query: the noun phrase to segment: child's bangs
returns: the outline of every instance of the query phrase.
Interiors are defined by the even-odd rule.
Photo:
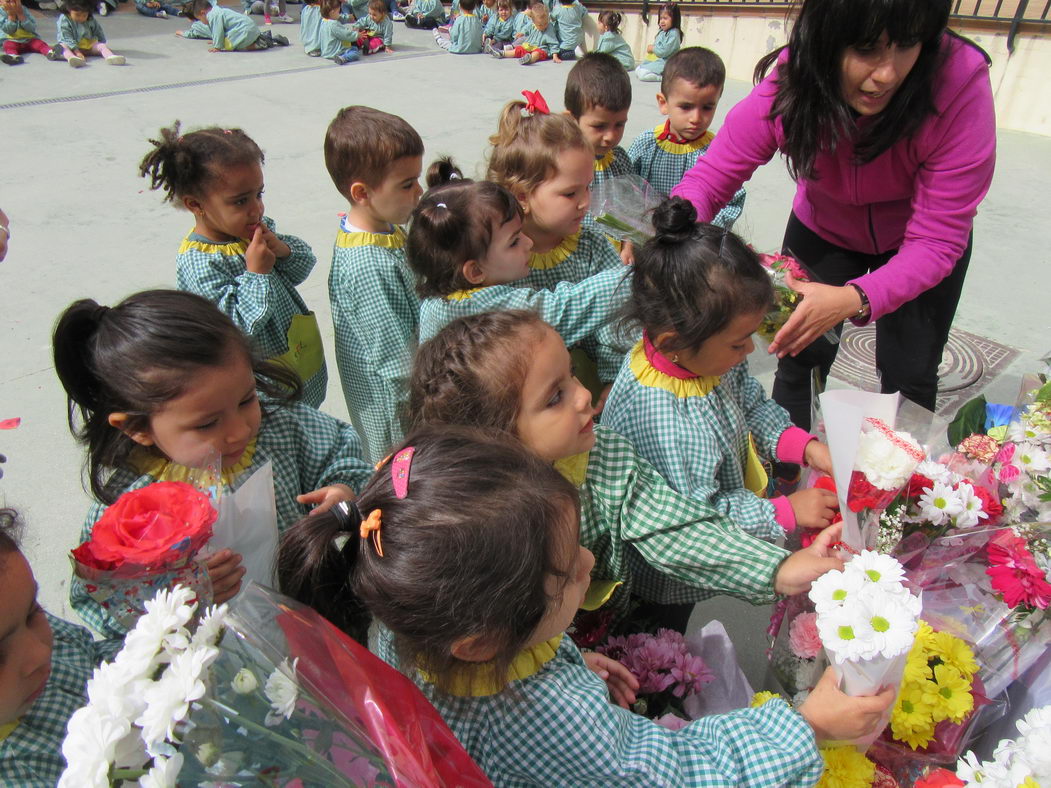
[[[940,0],[920,2],[913,0],[852,0],[840,7],[849,11],[843,20],[842,34],[845,45],[859,47],[873,46],[886,33],[890,43],[906,47],[935,40],[947,26],[949,4]]]

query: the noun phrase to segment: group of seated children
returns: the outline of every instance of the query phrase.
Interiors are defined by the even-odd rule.
[[[353,426],[320,412],[329,375],[317,320],[296,290],[317,263],[307,242],[279,230],[263,206],[263,152],[241,129],[161,130],[139,170],[195,223],[178,247],[174,289],[136,293],[110,309],[86,298],[68,307],[53,334],[55,368],[66,391],[74,434],[85,447],[92,502],[82,537],[123,492],[161,480],[183,479],[206,458],[221,455],[222,483],[231,493],[257,474],[272,473],[280,590],[312,606],[362,643],[375,624],[372,648],[415,681],[495,785],[616,784],[813,786],[822,772],[819,742],[856,739],[877,727],[894,691],[859,699],[842,694],[829,671],[797,710],[782,700],[693,721],[675,732],[627,709],[640,685],[623,665],[574,644],[574,621],[600,606],[624,632],[640,603],[682,631],[683,606],[722,593],[760,604],[807,590],[814,579],[843,564],[833,553],[835,495],[820,489],[768,499],[764,464],[778,459],[830,470],[828,448],[789,420],[746,369],[755,328],[772,301],[772,288],[754,252],[724,225],[699,223],[691,205],[675,197],[655,211],[653,240],[619,254],[588,213],[592,182],[620,172],[643,172],[665,190],[704,149],[725,73],[715,53],[690,47],[669,58],[657,102],[667,121],[627,155],[618,147],[630,103],[630,78],[616,58],[590,53],[569,74],[565,114],[552,114],[536,93],[506,105],[488,151],[486,180],[467,180],[448,159],[431,165],[422,195],[423,145],[420,135],[401,117],[363,106],[344,107],[328,126],[323,147],[327,170],[348,207],[336,231],[329,283],[338,370]],[[0,587],[5,598],[0,682],[0,781],[53,780],[62,767],[58,743],[91,668],[125,632],[73,577],[70,604],[109,644],[40,612],[30,570],[12,541],[0,532]],[[206,560],[216,602],[233,599],[246,576],[241,554],[225,548]],[[808,548],[790,554],[772,542],[797,527],[821,531]]]
[[[122,65],[126,62],[124,57],[115,53],[107,46],[105,33],[95,16],[95,3],[90,0],[64,0],[57,23],[57,44],[50,46],[37,34],[36,21],[30,11],[23,6],[21,0],[1,0],[0,5],[0,39],[3,49],[0,61],[8,65],[19,65],[24,63],[23,55],[34,51],[54,61],[65,60],[71,67],[78,68],[85,66],[89,55],[101,56],[109,65]]]

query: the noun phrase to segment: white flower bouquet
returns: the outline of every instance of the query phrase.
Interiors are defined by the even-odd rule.
[[[153,788],[181,786],[386,786],[491,785],[412,683],[326,622],[316,612],[253,583],[230,605],[209,609],[191,632],[196,606],[193,591],[180,586],[151,600],[114,661],[100,665],[87,685],[88,704],[72,715],[62,750],[69,764],[59,783],[60,788],[131,785]]]

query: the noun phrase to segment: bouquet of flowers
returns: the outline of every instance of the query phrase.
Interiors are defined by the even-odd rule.
[[[800,261],[790,254],[774,253],[758,255],[760,262],[765,268],[771,279],[774,291],[774,305],[763,319],[756,333],[767,344],[771,343],[775,335],[788,320],[802,299],[803,295],[788,285],[787,277],[790,273],[798,283],[821,282]],[[824,339],[834,344],[839,343],[839,338],[834,330],[829,330],[823,335]]]
[[[193,589],[196,596],[206,601],[211,600],[211,585],[204,565],[198,558],[198,553],[211,538],[217,513],[209,496],[185,482],[158,482],[124,494],[106,510],[93,527],[90,539],[72,551],[71,558],[76,576],[82,579],[89,594],[111,615],[129,628],[143,612],[145,603],[159,589],[181,584]]]
[[[89,703],[71,716],[63,749],[68,766],[59,783],[60,788],[130,784],[153,788],[165,786],[392,786],[491,785],[413,684],[311,610],[252,583],[231,607],[209,608],[194,631],[189,627],[197,609],[193,591],[180,586],[151,600],[114,661],[98,667],[87,686]]]
[[[666,196],[638,175],[631,174],[612,178],[597,185],[593,190],[590,209],[605,234],[616,239],[642,245],[655,235],[651,217],[653,210],[665,200]]]
[[[813,604],[804,593],[778,600],[768,632],[773,641],[768,652],[771,668],[780,685],[795,703],[799,703],[816,685],[828,664],[817,627],[817,616]]]

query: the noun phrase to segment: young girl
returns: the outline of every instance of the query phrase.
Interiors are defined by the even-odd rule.
[[[288,38],[265,30],[261,31],[249,17],[221,5],[212,5],[212,0],[193,0],[191,8],[194,19],[208,27],[212,41],[209,52],[236,51],[252,51],[269,49],[278,46],[289,46]]]
[[[630,47],[620,34],[619,27],[621,20],[621,16],[617,11],[605,10],[598,14],[597,27],[600,33],[595,51],[610,54],[629,71],[635,68],[635,59]]]
[[[880,714],[893,700],[893,689],[874,697],[850,698],[837,689],[830,669],[797,713],[781,700],[696,721],[675,732],[611,703],[609,682],[620,699],[634,694],[623,667],[610,659],[598,668],[608,674],[606,683],[564,633],[586,593],[593,556],[580,545],[576,491],[552,469],[517,446],[442,427],[418,431],[378,471],[346,516],[323,515],[290,532],[288,563],[301,580],[284,584],[306,592],[299,597],[327,612],[362,603],[379,622],[383,657],[413,677],[472,757],[496,786],[601,785],[725,786],[730,785],[812,786],[824,767],[815,741],[855,737],[877,726]]]
[[[483,41],[484,47],[502,50],[511,44],[514,38],[514,31],[516,18],[511,0],[497,0],[494,11],[484,29]]]
[[[479,54],[482,50],[482,25],[479,18],[474,12],[477,5],[477,0],[460,0],[459,9],[462,13],[457,13],[449,29],[437,27],[434,31],[435,42],[438,46],[453,54]]]
[[[829,448],[792,424],[786,412],[766,396],[758,382],[748,374],[746,359],[754,347],[751,338],[772,303],[772,286],[756,255],[736,235],[712,225],[698,224],[693,206],[682,198],[672,198],[654,212],[655,237],[637,252],[627,322],[643,329],[643,338],[623,363],[607,402],[605,422],[633,442],[639,453],[648,459],[677,491],[703,501],[753,535],[772,540],[796,527],[825,528],[833,518],[837,498],[827,490],[809,489],[769,500],[765,498],[768,480],[764,462],[807,463],[831,475]]]
[[[71,67],[78,68],[85,66],[87,55],[94,54],[104,57],[109,65],[123,65],[126,61],[124,57],[116,54],[107,46],[105,33],[93,14],[94,3],[90,0],[68,0],[60,7],[61,13],[57,23],[58,41],[62,48],[62,54]]]
[[[794,593],[808,588],[810,581],[840,562],[825,557],[826,548],[792,554],[748,535],[712,507],[674,492],[649,463],[637,455],[628,441],[605,427],[592,425],[593,410],[585,389],[573,376],[570,357],[559,335],[532,312],[514,311],[479,314],[455,320],[418,350],[410,382],[410,424],[459,424],[498,429],[519,440],[536,455],[557,468],[579,488],[581,504],[581,543],[595,554],[593,603],[600,603],[618,582],[624,585],[611,602],[614,613],[623,614],[631,591],[653,603],[694,602],[725,592],[757,604],[768,603],[775,593]]]
[[[28,52],[36,52],[45,56],[50,60],[58,60],[62,53],[60,46],[52,47],[37,36],[35,19],[29,11],[23,7],[21,0],[0,0],[0,41],[2,41],[3,53],[0,57],[0,61],[8,65],[16,65],[24,62],[22,55]]]
[[[497,309],[520,308],[535,310],[571,344],[597,334],[607,345],[616,343],[608,326],[614,313],[628,291],[620,286],[625,276],[622,269],[609,269],[579,283],[561,283],[553,290],[535,290],[510,286],[529,274],[529,260],[532,243],[522,232],[523,209],[507,190],[491,182],[473,182],[459,177],[449,180],[456,169],[448,159],[436,162],[428,176],[428,185],[435,185],[421,200],[413,214],[407,241],[407,259],[417,277],[417,290],[423,300],[420,313],[420,339],[425,341],[458,316]],[[615,348],[605,350],[613,359],[621,355]]]
[[[55,785],[67,765],[60,751],[68,720],[76,710],[87,702],[86,683],[100,662],[113,656],[124,644],[119,637],[96,642],[87,630],[55,617],[43,610],[37,600],[37,586],[30,566],[16,543],[17,513],[10,509],[0,509],[0,595],[5,600],[0,609],[0,784],[25,788],[45,788]]]
[[[296,236],[275,233],[274,221],[263,214],[263,152],[242,130],[212,127],[182,134],[178,120],[169,128],[161,128],[159,140],[149,140],[154,148],[140,161],[139,174],[150,179],[150,189],[163,189],[166,200],[193,213],[196,222],[192,231],[182,240],[177,257],[177,287],[210,299],[253,340],[264,358],[278,360],[292,368],[304,381],[304,401],[317,408],[325,400],[327,373],[318,322],[295,289],[311,272],[317,260],[309,246]]]
[[[354,23],[359,32],[357,45],[362,55],[366,55],[381,52],[392,52],[393,25],[388,12],[388,6],[385,0],[370,0],[368,7],[368,16],[359,19]]]
[[[502,50],[491,48],[487,51],[495,58],[516,58],[521,65],[531,65],[552,58],[559,62],[559,42],[556,27],[552,24],[548,7],[542,2],[537,2],[530,6],[528,18],[530,23],[522,31],[524,39],[517,41],[514,49]]]
[[[583,43],[583,23],[588,13],[586,7],[577,0],[560,0],[553,6],[552,13],[553,21],[557,29],[557,34],[559,42],[559,52],[554,58],[555,63],[565,60],[575,60],[577,56],[576,51]]]
[[[483,28],[487,25],[490,19],[496,15],[496,7],[495,0],[481,0],[481,2],[477,9],[476,15],[477,15]]]
[[[300,18],[300,36],[304,51],[308,56],[317,57],[321,56],[320,47],[320,32],[323,18],[320,6],[320,0],[307,0],[302,7]],[[341,3],[337,2],[337,20],[341,9]]]
[[[81,540],[89,538],[92,525],[123,492],[159,481],[179,480],[217,455],[221,455],[223,485],[230,493],[272,464],[276,525],[279,532],[308,512],[310,503],[323,510],[340,500],[350,500],[372,470],[361,458],[361,444],[352,427],[305,405],[293,404],[300,391],[298,379],[287,367],[254,357],[245,335],[209,301],[187,292],[159,290],[134,294],[112,309],[87,299],[73,303],[59,319],[53,339],[56,370],[68,395],[70,428],[88,451],[87,463],[91,492],[96,499],[86,518]],[[222,549],[207,562],[217,602],[232,596],[240,586],[240,556]],[[122,627],[89,597],[80,580],[73,578],[70,603],[93,628],[107,635],[123,634]]]
[[[641,81],[648,82],[660,82],[667,59],[678,51],[682,43],[683,33],[681,26],[681,16],[678,4],[672,2],[662,5],[659,13],[658,22],[659,31],[653,44],[647,47],[648,58],[636,68],[636,74]]]

